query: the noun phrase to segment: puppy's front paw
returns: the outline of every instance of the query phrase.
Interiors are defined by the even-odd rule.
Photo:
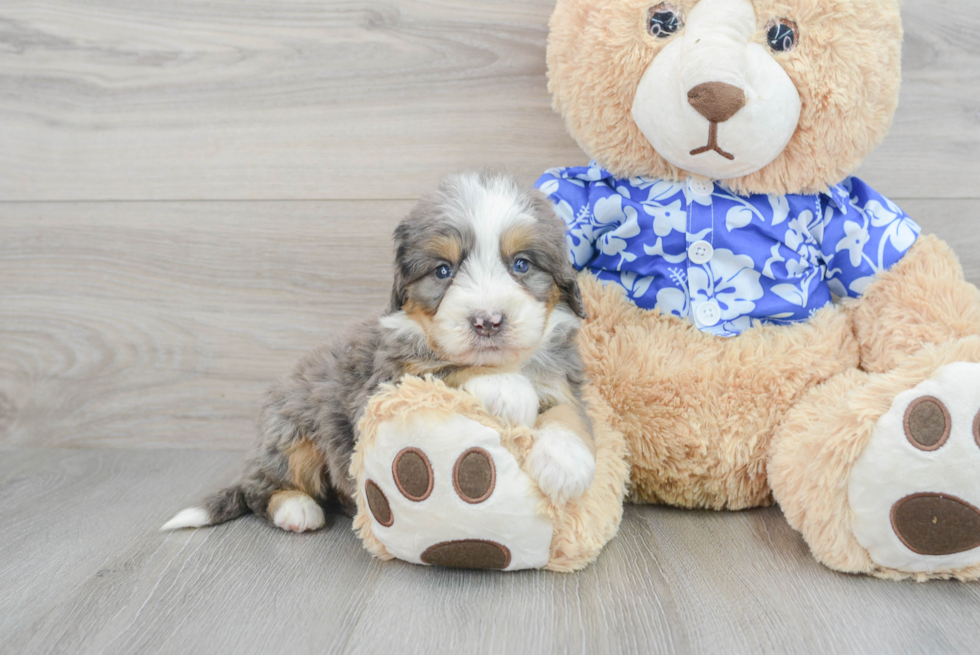
[[[315,500],[308,495],[297,492],[284,492],[287,496],[280,500],[273,514],[273,524],[284,530],[298,532],[317,530],[325,525],[325,518],[323,510]],[[277,502],[274,496],[273,502]]]
[[[594,455],[575,432],[559,427],[547,426],[537,431],[528,461],[528,473],[534,478],[541,490],[557,504],[561,505],[572,499],[580,497],[590,486],[594,477],[596,465]]]
[[[500,374],[474,377],[464,383],[462,388],[479,399],[487,411],[514,425],[533,426],[537,418],[540,401],[536,391],[528,378],[519,374]]]

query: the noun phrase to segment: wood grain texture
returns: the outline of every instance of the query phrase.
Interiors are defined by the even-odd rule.
[[[352,533],[349,519],[336,518],[328,529],[307,536],[284,533],[251,516],[216,528],[165,534],[154,531],[172,512],[233,475],[240,455],[224,453],[29,449],[2,451],[0,481],[6,502],[0,508],[0,550],[0,652],[7,653],[385,653],[682,653],[973,652],[979,621],[980,586],[957,583],[891,583],[834,573],[816,563],[776,509],[724,514],[629,506],[621,532],[592,567],[579,574],[466,572],[373,561]]]
[[[546,25],[554,0],[352,2],[316,0],[168,0],[161,2],[43,0],[0,4],[0,200],[149,199],[370,199],[415,198],[449,171],[501,163],[533,176],[552,166],[581,164],[586,160],[551,109],[545,78]],[[907,0],[904,4],[907,38],[902,103],[890,138],[860,172],[888,196],[977,198],[980,186],[980,7],[970,0]]]
[[[253,422],[267,386],[290,370],[299,354],[343,329],[348,322],[384,308],[391,290],[390,232],[411,204],[403,202],[345,203],[141,203],[0,205],[0,288],[0,442],[28,445],[193,446],[211,448],[241,448],[253,441]]]
[[[254,439],[254,421],[267,386],[290,369],[304,351],[342,331],[347,323],[385,307],[391,284],[390,232],[412,203],[401,201],[373,202],[48,203],[0,204],[0,288],[0,444],[30,445],[246,449]],[[901,200],[901,204],[928,229],[955,244],[971,281],[980,283],[980,233],[971,228],[980,217],[980,201]]]

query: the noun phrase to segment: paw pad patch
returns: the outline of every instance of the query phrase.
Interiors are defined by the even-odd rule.
[[[460,498],[469,503],[476,504],[483,502],[493,493],[496,481],[496,470],[492,458],[488,452],[480,448],[471,448],[462,454],[456,462],[453,471],[453,485]]]
[[[370,511],[378,522],[385,527],[389,527],[393,524],[394,518],[388,501],[384,493],[377,484],[370,480],[365,485],[366,496]]]
[[[849,492],[854,535],[876,564],[908,572],[931,572],[980,565],[980,477],[976,473],[980,468],[980,364],[958,363],[942,367],[934,377],[895,397],[891,409],[880,419],[868,444],[852,470]]]
[[[904,544],[915,553],[935,556],[956,554],[980,547],[980,512],[974,506],[956,497],[934,493],[919,493],[900,499],[893,507],[891,514],[893,529]]]
[[[456,415],[446,417],[421,415],[399,423],[383,423],[378,427],[373,444],[365,448],[363,472],[359,474],[373,533],[390,554],[405,561],[458,568],[513,570],[544,567],[549,561],[553,529],[550,519],[538,512],[542,497],[525,472],[521,470],[513,454],[502,446],[498,432],[471,419]]]
[[[924,451],[935,451],[944,446],[951,432],[951,418],[948,410],[942,401],[929,395],[917,399],[911,403],[906,411],[904,423],[906,435],[911,443],[917,448]]]
[[[421,558],[424,563],[455,568],[478,569],[491,569],[504,570],[510,563],[511,557],[509,549],[502,545],[495,542],[482,540],[459,540],[437,544],[429,548],[422,554]]]
[[[407,498],[415,502],[420,502],[428,498],[432,491],[434,481],[431,464],[425,454],[417,448],[407,448],[398,453],[392,467],[393,478],[400,492]]]

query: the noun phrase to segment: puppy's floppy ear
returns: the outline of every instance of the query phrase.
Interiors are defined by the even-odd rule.
[[[389,305],[386,313],[391,314],[401,310],[405,301],[405,287],[400,272],[396,272],[394,279]]]
[[[532,195],[533,210],[540,228],[545,237],[541,247],[544,258],[543,267],[549,272],[560,291],[562,299],[577,316],[586,320],[587,316],[575,270],[571,263],[565,235],[566,227],[564,222],[555,212],[553,203],[541,191],[533,190]]]
[[[400,222],[393,233],[394,253],[395,257],[393,269],[393,285],[387,313],[391,314],[400,311],[407,299],[407,285],[404,268],[404,261],[406,253],[409,249],[410,231],[409,225],[412,220],[417,220],[416,215],[417,209],[413,209],[412,213]]]
[[[553,275],[556,284],[562,293],[562,298],[577,316],[583,319],[587,319],[588,317],[582,298],[580,288],[577,282],[577,278],[571,265],[569,263],[567,273],[563,275]]]

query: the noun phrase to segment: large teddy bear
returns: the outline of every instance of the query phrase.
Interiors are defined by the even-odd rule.
[[[586,496],[563,507],[549,505],[522,469],[533,434],[503,425],[463,393],[430,381],[410,380],[375,397],[361,427],[362,440],[351,471],[359,486],[357,527],[372,553],[424,563],[509,569],[534,567],[573,570],[589,563],[616,530],[627,482],[631,501],[731,511],[777,503],[819,561],[836,570],[894,578],[978,578],[980,571],[980,300],[948,246],[921,230],[900,208],[851,174],[886,134],[898,102],[902,34],[898,0],[557,0],[548,49],[550,86],[557,109],[593,162],[588,166],[550,170],[538,183],[568,225],[568,242],[589,317],[578,338],[591,384],[588,398],[596,431],[597,477]]]
[[[946,244],[921,230],[900,208],[852,174],[887,132],[898,102],[902,32],[898,0],[559,0],[551,22],[548,61],[554,104],[593,163],[586,167],[551,170],[539,182],[569,226],[568,239],[591,319],[580,338],[592,383],[614,410],[613,426],[625,433],[630,451],[632,501],[693,508],[740,509],[778,503],[818,560],[834,569],[892,578],[978,578],[980,567],[980,298]]]

